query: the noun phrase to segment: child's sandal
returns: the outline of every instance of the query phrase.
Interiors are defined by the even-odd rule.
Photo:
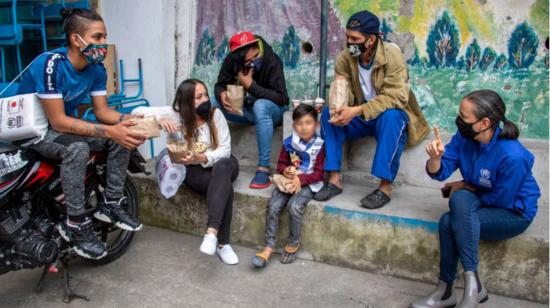
[[[263,268],[267,266],[269,258],[262,252],[259,252],[261,253],[257,253],[251,260],[251,264],[252,263],[254,267],[259,268]]]
[[[299,250],[299,245],[296,247],[291,247],[287,245],[285,245],[284,251],[280,258],[280,262],[284,264],[289,264],[294,262],[297,256],[298,248]]]

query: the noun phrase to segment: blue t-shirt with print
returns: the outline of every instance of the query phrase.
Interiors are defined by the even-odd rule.
[[[37,93],[41,99],[55,99],[60,98],[64,100],[65,112],[68,116],[72,115],[78,105],[89,96],[102,96],[107,95],[106,86],[107,75],[103,64],[89,64],[81,71],[77,71],[73,66],[69,60],[66,47],[62,47],[39,55],[29,68],[23,75],[20,85],[18,89],[18,94]]]

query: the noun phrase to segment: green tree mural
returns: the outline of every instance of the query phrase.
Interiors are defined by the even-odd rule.
[[[503,54],[500,54],[495,60],[493,67],[494,70],[497,71],[505,69],[508,61],[507,57]]]
[[[464,56],[460,56],[456,62],[456,68],[460,70],[465,69],[466,65],[466,60],[465,62]]]
[[[477,43],[477,39],[474,39],[472,43],[467,47],[465,57],[465,67],[468,72],[469,72],[476,68],[478,64],[479,63],[481,50],[479,44]]]
[[[383,39],[384,41],[388,41],[388,34],[392,33],[393,31],[392,27],[391,27],[386,18],[383,18],[382,21],[380,28],[380,30],[383,34]]]
[[[213,38],[209,33],[208,29],[205,29],[202,35],[198,45],[196,54],[195,65],[207,65],[212,64],[214,59],[215,53],[215,42]]]
[[[414,49],[414,54],[408,61],[407,59],[407,64],[416,66],[421,64],[421,60],[420,58],[418,49],[416,43],[413,43]]]
[[[508,42],[508,58],[510,67],[515,69],[528,68],[535,60],[537,53],[537,49],[539,44],[537,35],[531,26],[527,22],[523,22],[514,29]]]
[[[292,68],[296,68],[297,67],[300,54],[301,50],[300,43],[300,39],[297,35],[294,26],[291,25],[288,29],[288,31],[284,34],[283,39],[281,45],[283,62],[285,66]]]
[[[229,41],[228,36],[225,36],[222,42],[218,47],[216,51],[216,58],[218,62],[222,62],[225,58],[229,52]]]
[[[497,56],[496,52],[490,47],[486,47],[483,51],[480,62],[479,63],[479,67],[482,71],[486,71],[491,65],[496,58]]]
[[[441,17],[436,22],[430,31],[427,40],[427,52],[429,59],[431,65],[435,67],[449,67],[454,66],[460,48],[459,33],[456,25],[447,11],[444,11]]]

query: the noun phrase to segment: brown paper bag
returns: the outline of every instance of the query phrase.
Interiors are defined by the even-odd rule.
[[[170,159],[172,163],[177,163],[179,162],[181,158],[190,158],[192,155],[192,151],[188,150],[187,146],[185,142],[181,142],[173,139],[169,139],[167,142],[167,148]]]
[[[284,193],[290,193],[289,188],[291,186],[292,182],[291,180],[280,174],[275,174],[270,176],[270,180],[274,183],[279,190]],[[298,189],[295,193],[299,192],[301,188],[298,188]]]
[[[349,86],[347,80],[341,79],[335,79],[331,84],[329,92],[329,106],[331,109],[336,108],[348,106],[348,100],[349,102],[348,94],[348,90]]]
[[[167,142],[168,153],[172,162],[176,163],[182,158],[190,159],[193,154],[197,155],[206,152],[207,148],[205,144],[201,142],[197,142],[193,144],[191,151],[185,142],[178,141],[170,138]]]
[[[152,117],[136,118],[132,120],[137,122],[137,124],[133,126],[130,126],[130,129],[136,132],[144,134],[147,138],[155,138],[160,136],[160,130],[159,125],[155,117],[151,116]]]
[[[244,93],[244,89],[243,86],[235,85],[227,85],[227,94],[229,101],[231,104],[233,109],[232,113],[237,114],[243,116]]]

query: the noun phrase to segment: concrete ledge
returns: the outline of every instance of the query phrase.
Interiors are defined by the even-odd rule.
[[[391,204],[378,211],[370,211],[358,207],[359,199],[373,188],[346,184],[345,193],[328,203],[311,202],[306,209],[301,257],[336,265],[427,282],[436,282],[438,270],[438,255],[437,222],[441,214],[448,210],[438,190],[431,188],[407,186],[397,187]],[[490,292],[503,295],[548,303],[549,270],[548,261],[548,203],[541,204],[537,217],[526,233],[508,241],[482,242],[480,249],[480,273]],[[136,177],[141,205],[141,218],[144,223],[177,231],[201,235],[204,231],[206,223],[206,211],[204,199],[183,187],[173,199],[166,200],[160,195],[156,182],[152,177]],[[247,185],[252,173],[242,172],[235,184],[235,199],[232,228],[232,241],[253,247],[262,246],[264,241],[265,209],[272,190],[250,190]],[[279,239],[285,239],[288,228],[286,210],[281,218]],[[247,262],[251,256],[241,256],[242,262]],[[279,240],[279,248],[285,241]]]

